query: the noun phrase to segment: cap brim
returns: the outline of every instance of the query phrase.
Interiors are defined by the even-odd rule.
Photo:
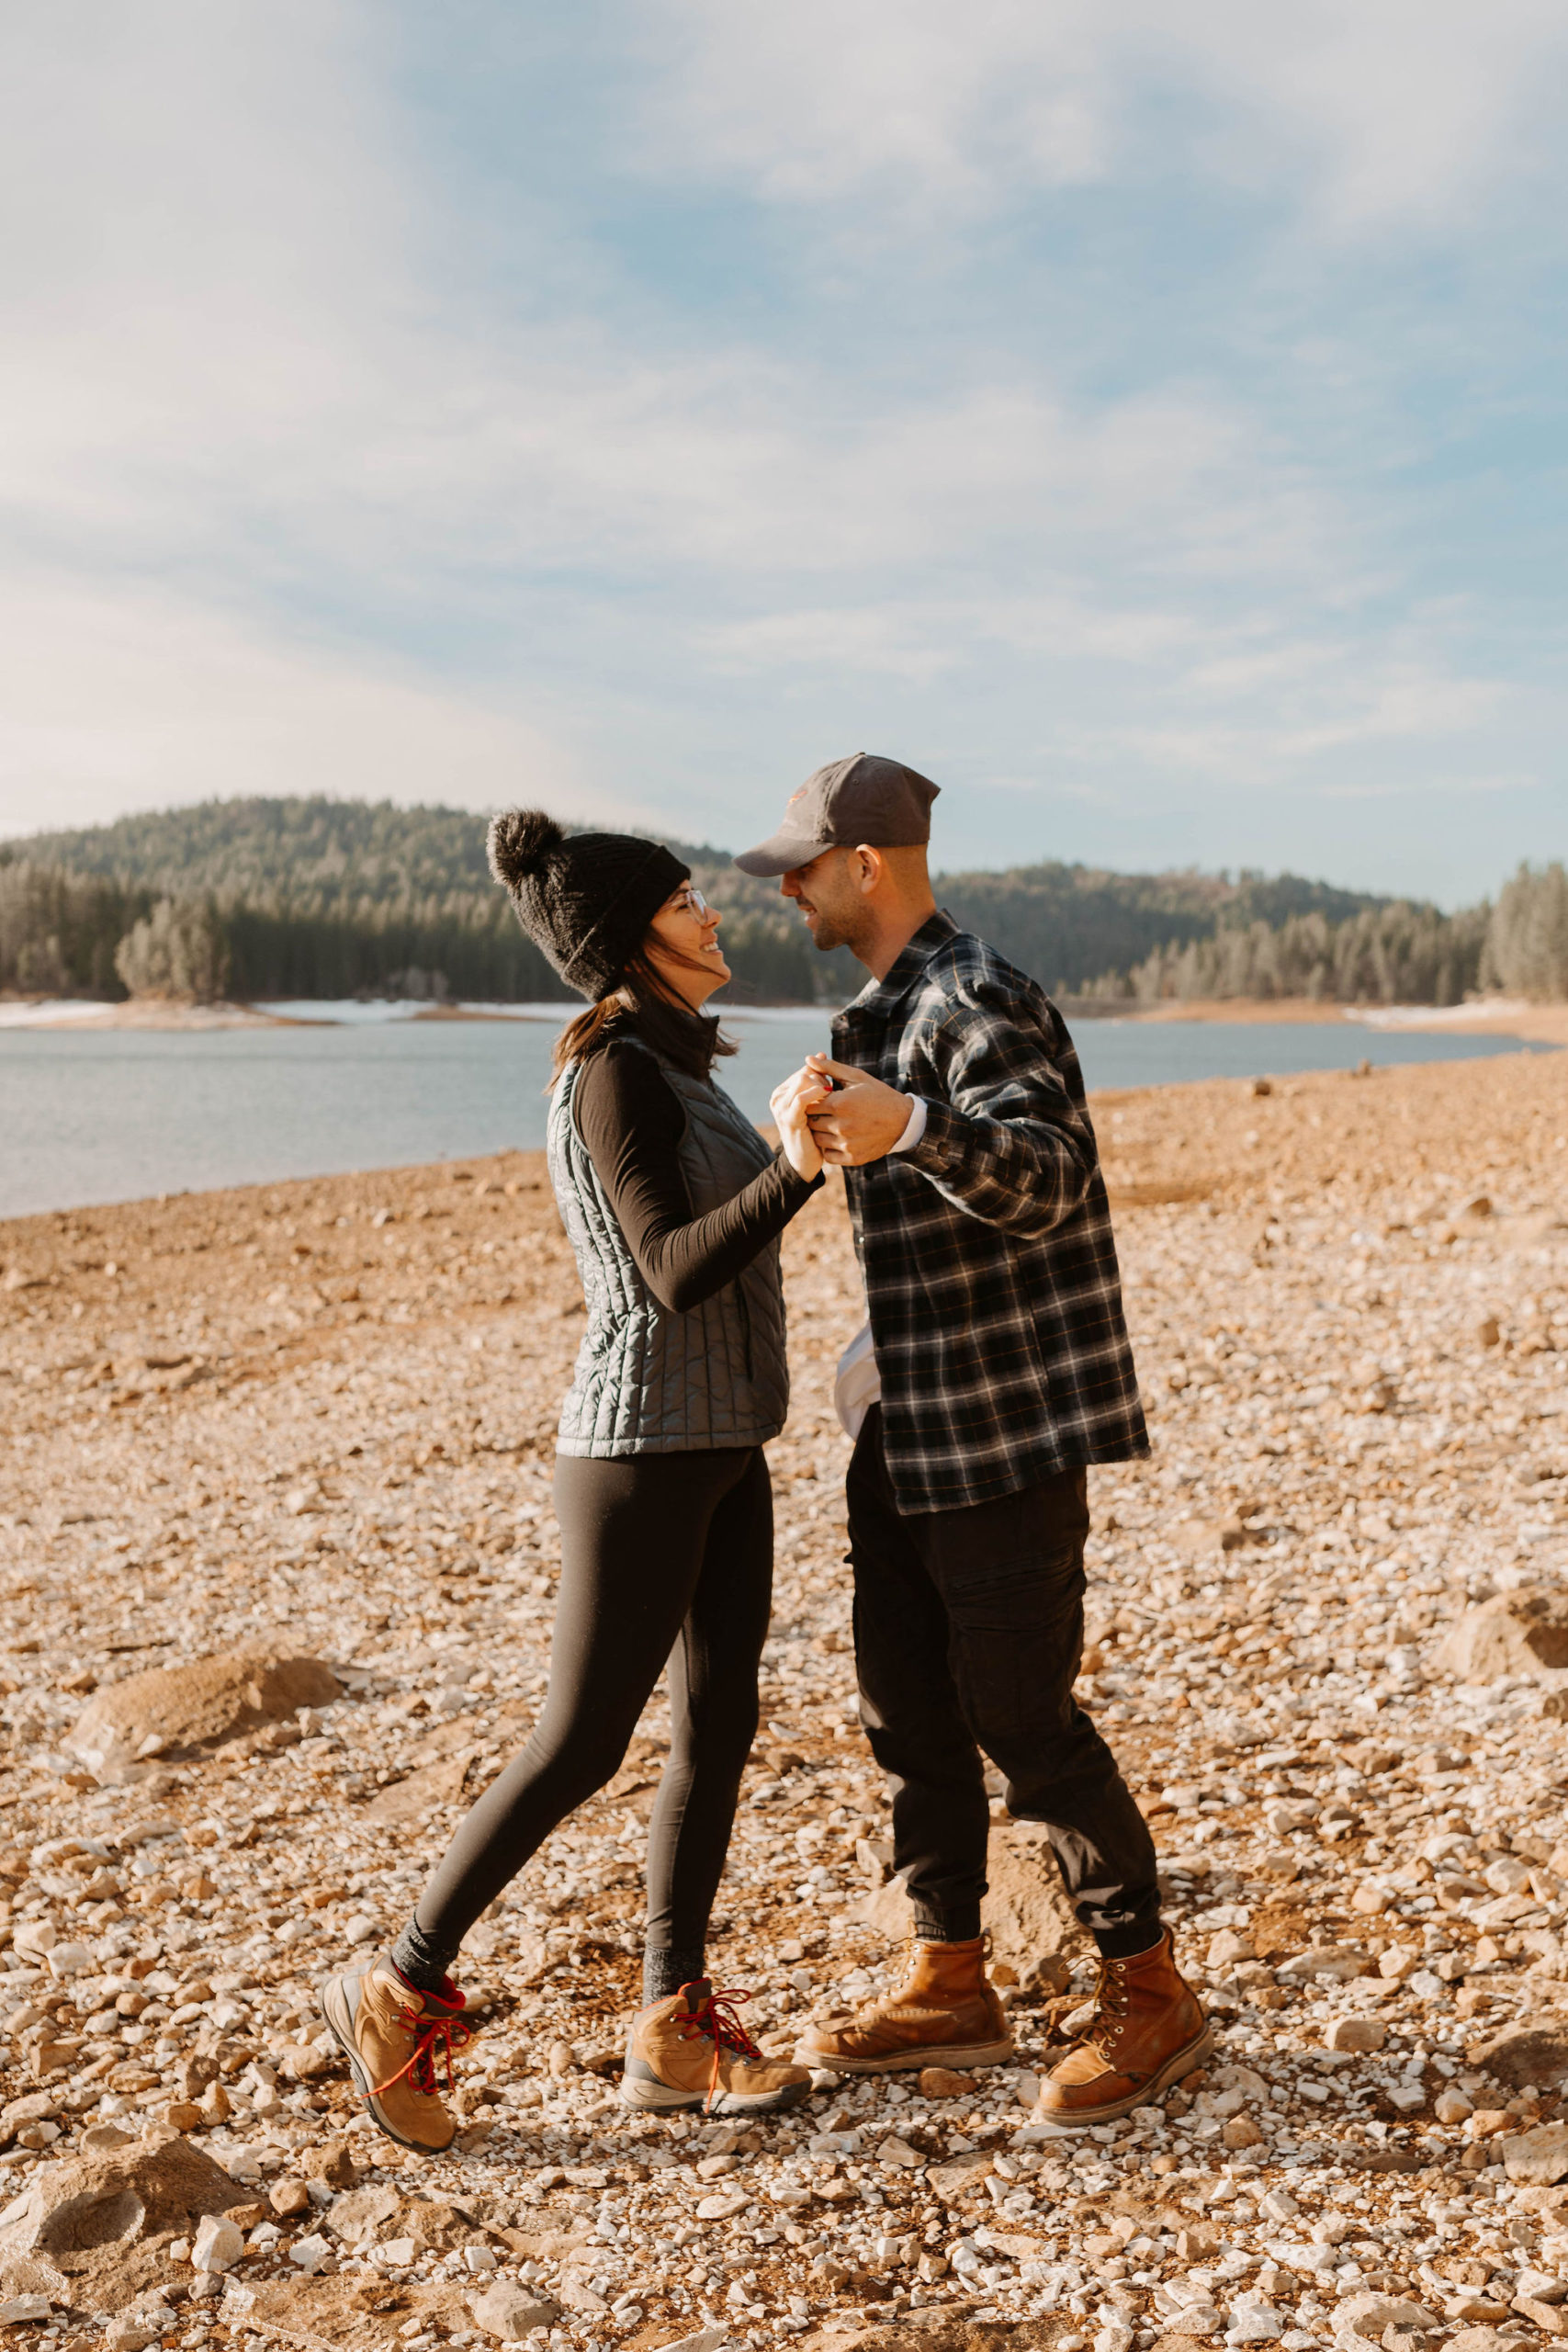
[[[756,877],[777,877],[797,867],[810,864],[833,844],[821,841],[782,832],[756,847],[735,857],[733,863],[740,870]]]

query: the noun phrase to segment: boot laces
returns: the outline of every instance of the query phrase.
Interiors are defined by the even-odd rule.
[[[416,2092],[434,2098],[437,2094],[435,2051],[439,2045],[445,2063],[446,2091],[454,2090],[453,2054],[472,2039],[472,2030],[461,2018],[443,2016],[427,2017],[423,2010],[405,2004],[399,2010],[399,2022],[415,2037],[414,2047],[405,2064],[384,2083],[375,2086],[370,2096],[379,2097],[406,2076]]]
[[[1110,2061],[1128,2016],[1129,1997],[1124,1973],[1117,1961],[1103,1961],[1094,1996],[1092,2013],[1080,2031],[1069,2036],[1065,2030],[1067,2018],[1086,2007],[1082,1996],[1071,1994],[1055,1996],[1046,2005],[1046,2040],[1048,2044],[1096,2048]]]
[[[704,2110],[709,2108],[720,2084],[720,2070],[726,2052],[749,2062],[761,2063],[762,2054],[737,2015],[735,2005],[748,2001],[753,1996],[748,1989],[713,1989],[679,2022],[682,2038],[707,2038],[713,2041],[713,2063]]]

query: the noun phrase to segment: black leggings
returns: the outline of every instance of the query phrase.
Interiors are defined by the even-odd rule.
[[[562,1538],[562,1565],[546,1705],[525,1749],[475,1803],[416,1906],[412,1960],[441,1973],[451,1963],[468,1929],[565,1817],[614,1777],[665,1662],[670,1671],[672,1740],[649,1823],[647,1939],[650,1951],[688,1956],[697,1975],[708,1919],[726,1860],[739,1784],[758,1724],[758,1670],[771,1611],[773,1519],[770,1475],[761,1448],[604,1459],[558,1456],[553,1494]]]

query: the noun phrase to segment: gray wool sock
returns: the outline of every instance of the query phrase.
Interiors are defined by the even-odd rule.
[[[643,2006],[649,2006],[675,1995],[683,1985],[705,1976],[705,1956],[702,1945],[685,1947],[647,1948],[643,1959]]]

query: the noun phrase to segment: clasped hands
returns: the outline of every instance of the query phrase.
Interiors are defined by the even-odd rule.
[[[807,1181],[814,1179],[823,1165],[859,1166],[884,1157],[901,1137],[910,1115],[910,1099],[870,1074],[837,1062],[826,1055],[814,1054],[772,1093],[771,1106],[785,1154],[795,1172]]]

